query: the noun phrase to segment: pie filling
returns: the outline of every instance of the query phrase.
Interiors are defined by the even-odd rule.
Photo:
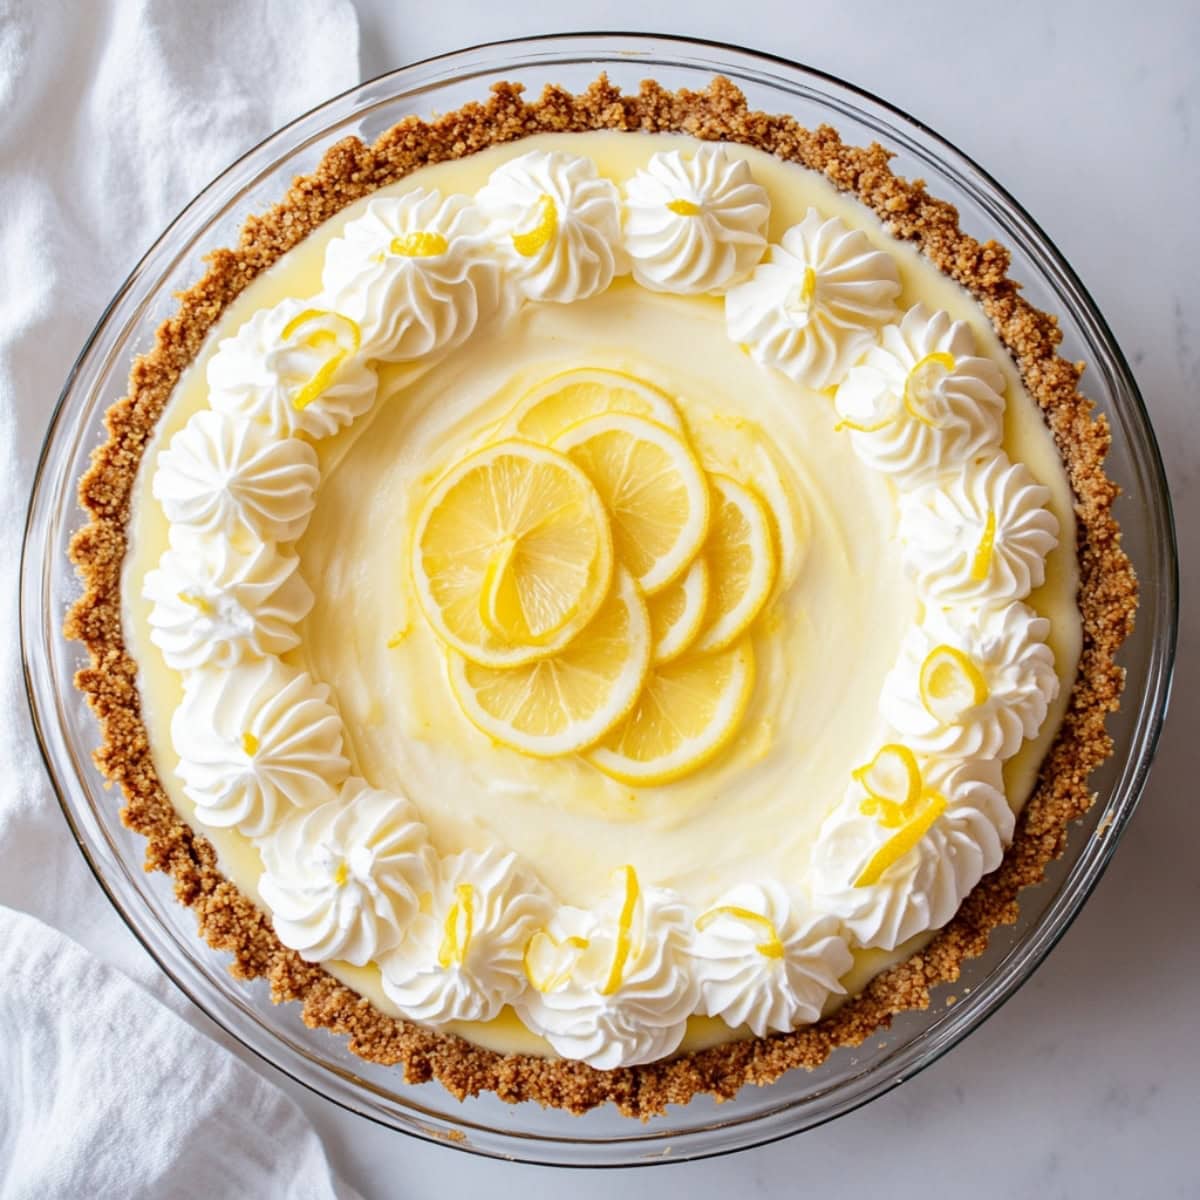
[[[215,845],[223,872],[270,913],[280,939],[392,1014],[458,1033],[485,1046],[579,1059],[604,1068],[655,1061],[679,1050],[811,1024],[924,943],[1001,858],[1066,708],[1081,642],[1071,490],[1049,432],[978,304],[817,174],[749,148],[661,134],[539,135],[421,170],[342,212],[259,277],[227,310],[165,410],[137,481],[123,581],[123,621],[158,773],[176,809]]]

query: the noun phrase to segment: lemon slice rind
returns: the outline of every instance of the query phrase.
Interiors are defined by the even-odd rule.
[[[590,622],[606,599],[613,573],[613,551],[609,517],[597,492],[584,473],[563,454],[521,439],[506,439],[483,447],[446,472],[430,491],[414,529],[411,550],[411,574],[418,601],[433,630],[446,645],[480,666],[513,667],[557,653]],[[510,552],[503,546],[505,530],[487,527],[494,513],[466,512],[459,520],[478,538],[493,538],[489,548],[472,557],[469,537],[448,540],[436,555],[444,560],[444,570],[432,572],[455,582],[439,601],[426,559],[431,555],[425,539],[452,490],[463,484],[472,471],[487,469],[506,455],[529,465],[531,470],[553,469],[579,508],[577,515],[593,541],[582,548],[579,566],[587,578],[563,606],[563,619],[549,633],[521,641],[499,637],[482,611],[489,597],[489,572],[499,555]],[[546,528],[546,518],[532,512],[524,536]]]
[[[627,785],[648,787],[667,784],[689,774],[718,756],[734,739],[745,716],[754,686],[755,662],[751,640],[746,638],[716,655],[686,655],[660,668],[652,669],[636,706],[625,721],[585,754],[585,758],[600,771]],[[671,732],[679,733],[682,711],[666,702],[673,690],[669,685],[685,678],[687,673],[707,670],[725,674],[710,716],[701,729],[658,754],[641,758],[629,753],[633,739],[658,732],[669,742]]]
[[[654,642],[652,661],[655,666],[672,661],[690,647],[703,626],[710,586],[707,562],[702,554],[693,560],[685,573],[666,588],[649,598],[648,605]]]
[[[511,428],[516,435],[544,444],[549,444],[569,427],[585,419],[608,412],[623,413],[646,417],[677,432],[683,432],[683,422],[672,398],[660,389],[630,374],[609,368],[585,367],[563,371],[541,382],[527,392],[517,404],[510,419]],[[597,392],[604,394],[605,402],[598,406],[589,399]],[[564,393],[573,394],[572,398],[563,399]]]
[[[716,496],[706,552],[710,573],[709,610],[704,627],[694,643],[696,652],[712,653],[728,647],[749,627],[762,610],[773,590],[778,567],[774,533],[765,506],[751,490],[729,477],[713,473],[710,478]],[[744,545],[750,552],[750,569],[736,576],[734,567]]]
[[[707,537],[711,504],[707,476],[682,434],[647,418],[617,413],[591,417],[567,429],[555,441],[554,448],[570,457],[594,483],[612,519],[615,552],[648,597],[664,588],[685,571]],[[656,474],[632,469],[626,470],[635,455],[658,460]],[[651,533],[662,530],[661,546],[647,546]],[[617,445],[602,446],[602,440],[619,438]],[[683,508],[667,519],[670,508]]]
[[[493,668],[480,665],[453,651],[447,656],[451,690],[462,712],[473,725],[499,743],[534,758],[553,758],[586,750],[626,718],[635,706],[650,667],[651,645],[650,623],[643,598],[628,572],[618,567],[611,595],[590,625],[559,653],[512,668]],[[567,698],[592,682],[603,691],[599,701],[584,714],[567,714],[564,727],[543,733],[529,726],[538,718],[537,697],[545,703],[541,712],[563,713]],[[602,677],[605,670],[612,671],[609,679]]]

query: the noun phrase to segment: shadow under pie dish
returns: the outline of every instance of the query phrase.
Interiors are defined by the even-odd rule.
[[[1120,691],[1112,656],[1131,623],[1136,587],[1111,525],[1113,490],[1100,469],[1107,437],[1076,390],[1078,368],[1055,358],[1055,324],[1023,302],[1007,278],[1005,252],[960,235],[953,210],[890,174],[885,156],[747,109],[733,85],[718,80],[702,93],[551,92],[533,104],[501,84],[484,105],[387,133],[372,147],[342,143],[210,268],[141,362],[80,493],[94,519],[73,546],[88,589],[68,622],[95,657],[79,680],[103,720],[102,768],[127,789],[127,817],[241,973],[268,976],[277,998],[303,1000],[306,1020],[351,1034],[354,1052],[447,1084],[579,1110],[607,1101],[642,1117],[702,1090],[725,1096],[860,1041],[955,975],[1062,847],[1068,822],[1088,808],[1087,773],[1109,753],[1102,723]],[[417,564],[408,544],[455,500],[490,470],[551,476],[585,551],[546,614],[521,593],[532,568],[506,545],[470,566],[468,620],[438,594],[438,565]],[[498,645],[534,662],[619,660],[580,740],[515,723],[485,697],[546,669],[496,660]],[[714,737],[701,712],[682,755],[649,764],[655,748],[613,733],[684,676],[725,723]],[[597,440],[618,438],[672,481],[657,508],[679,516],[662,545],[615,496]],[[254,791],[205,740],[229,743],[249,761],[290,737],[288,721],[306,707],[317,766],[272,768]],[[775,873],[736,873],[757,812],[763,841],[788,841],[780,799],[809,807]],[[922,904],[861,904],[943,832]],[[709,575],[696,627],[668,660],[652,662],[672,611],[689,612],[692,573]],[[522,1013],[558,1053],[528,1045],[513,1020],[445,1031],[445,1018],[476,1020],[496,1003]],[[800,736],[828,717],[838,728],[839,762],[798,760]],[[168,672],[195,675],[177,733],[188,753],[176,768]],[[402,285],[419,316],[397,324],[390,258],[430,286]],[[395,955],[393,972],[310,964],[283,937],[317,959]],[[361,219],[365,250],[330,272],[330,245]],[[378,745],[435,747],[395,780]],[[308,902],[357,889],[364,904],[341,923]],[[1036,790],[1014,823],[999,762]],[[463,818],[472,780],[446,772],[475,755],[489,783]],[[794,729],[798,662],[822,699]],[[369,559],[389,575],[380,602],[346,564]],[[786,854],[825,845],[818,887]],[[837,576],[834,535],[859,515],[843,550],[861,586]],[[345,668],[347,614],[364,645],[358,681]],[[237,861],[258,838],[268,887]],[[720,1012],[764,1034],[723,1041]],[[824,769],[843,777],[837,789],[794,785]],[[855,670],[828,660],[828,646],[853,643]],[[148,703],[147,675],[158,654],[164,690]],[[420,700],[427,729],[395,731]],[[1056,586],[1072,600],[1042,628]],[[433,782],[453,788],[454,812],[442,811]],[[492,938],[498,949],[475,968],[469,956]],[[554,901],[523,875],[555,878]],[[602,862],[566,862],[572,842]],[[631,849],[605,855],[603,831]],[[385,917],[411,936],[390,944]],[[522,838],[520,867],[501,855]],[[468,282],[470,303],[442,296]],[[713,814],[713,791],[737,801]],[[592,635],[608,616],[603,654]],[[443,194],[411,203],[416,186]]]

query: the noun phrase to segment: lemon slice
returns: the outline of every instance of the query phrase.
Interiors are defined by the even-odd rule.
[[[922,704],[930,715],[943,724],[953,724],[973,708],[985,702],[990,694],[987,683],[979,668],[971,658],[955,647],[943,644],[932,649],[922,663],[919,674],[919,692]]]
[[[649,786],[675,781],[707,763],[730,743],[743,720],[753,688],[755,667],[750,639],[745,638],[723,652],[710,655],[689,654],[651,670],[637,703],[627,719],[587,753],[586,759],[603,772],[627,784]]]
[[[908,747],[897,743],[890,743],[881,747],[870,762],[852,771],[851,775],[862,787],[868,796],[860,803],[860,810],[864,815],[877,817],[879,823],[889,828],[899,827],[910,817],[922,796],[923,784],[920,769],[914,754]]]
[[[558,654],[506,670],[481,666],[453,652],[449,664],[450,683],[455,698],[469,720],[496,741],[533,757],[552,757],[579,752],[597,741],[631,712],[649,670],[651,647],[649,618],[641,594],[627,571],[618,567],[612,594],[591,623]]]
[[[715,474],[710,476],[713,493],[712,517],[705,552],[710,572],[710,593],[705,624],[694,645],[698,652],[712,652],[728,646],[744,632],[762,609],[772,591],[777,571],[777,559],[771,525],[765,507],[749,489],[726,476]]]
[[[703,624],[709,593],[709,572],[706,560],[698,555],[684,575],[650,598],[647,603],[654,645],[652,662],[657,665],[667,662],[677,657],[694,641]]]
[[[624,413],[646,417],[678,432],[683,428],[679,413],[670,397],[659,389],[631,375],[603,368],[580,368],[558,374],[546,380],[527,393],[517,405],[513,426],[519,435],[539,443],[548,444],[569,427],[600,413]]]
[[[679,434],[654,421],[627,414],[602,414],[572,426],[556,440],[555,446],[580,467],[597,488],[612,519],[612,533],[616,554],[648,596],[662,589],[683,572],[702,545],[708,530],[710,502],[706,477],[695,456]]]
[[[412,575],[420,604],[436,633],[452,648],[479,664],[493,667],[514,666],[558,651],[593,618],[608,592],[613,572],[613,549],[607,513],[595,488],[581,470],[558,452],[514,439],[488,446],[452,468],[432,489],[417,520],[413,543]]]

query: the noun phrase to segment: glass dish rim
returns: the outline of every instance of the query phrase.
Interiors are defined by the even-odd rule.
[[[863,1090],[858,1097],[824,1116],[795,1128],[766,1132],[735,1145],[716,1149],[692,1148],[672,1158],[655,1158],[649,1162],[684,1161],[733,1152],[774,1141],[831,1120],[866,1103],[924,1069],[994,1013],[1026,981],[1070,925],[1101,877],[1144,789],[1165,716],[1169,697],[1178,621],[1178,567],[1170,500],[1160,454],[1144,403],[1118,344],[1086,288],[1050,239],[1006,189],[953,144],[920,121],[867,90],[818,69],[799,64],[776,55],[710,40],[655,34],[626,34],[607,32],[584,32],[568,34],[548,34],[481,44],[435,56],[397,68],[359,84],[309,110],[273,133],[233,162],[193,198],[170,223],[136,265],[105,308],[72,367],[51,416],[37,466],[27,515],[21,556],[20,615],[21,656],[27,695],[40,750],[52,785],[77,844],[109,900],[158,965],[185,995],[232,1037],[279,1070],[325,1098],[390,1128],[468,1152],[486,1154],[495,1152],[444,1140],[435,1134],[400,1127],[371,1112],[366,1112],[283,1064],[216,1015],[178,975],[150,943],[101,870],[69,805],[68,790],[60,778],[45,734],[29,650],[34,632],[42,632],[39,623],[42,619],[29,602],[38,594],[33,583],[26,584],[36,505],[44,484],[46,470],[74,384],[98,339],[119,306],[161,251],[168,260],[161,268],[165,277],[187,250],[169,253],[174,233],[209,196],[259,162],[274,143],[287,141],[288,135],[320,115],[337,112],[330,124],[338,124],[351,117],[361,117],[370,109],[338,111],[346,100],[392,81],[397,84],[389,99],[399,94],[415,95],[446,81],[443,76],[421,77],[421,73],[442,65],[471,64],[476,68],[466,79],[486,75],[499,79],[505,70],[551,64],[593,63],[598,71],[619,58],[625,59],[631,45],[644,48],[632,55],[633,61],[651,59],[651,64],[671,65],[691,70],[719,71],[722,64],[694,58],[696,51],[710,51],[736,59],[723,65],[734,74],[764,64],[779,66],[799,77],[814,80],[867,103],[900,123],[904,131],[914,130],[937,148],[941,167],[954,173],[956,182],[987,210],[998,199],[1028,233],[1023,247],[1070,305],[1071,316],[1090,326],[1089,335],[1098,341],[1111,360],[1121,397],[1132,405],[1134,422],[1142,441],[1133,447],[1146,461],[1138,461],[1150,480],[1149,497],[1161,540],[1155,545],[1165,577],[1160,575],[1160,636],[1150,648],[1149,663],[1158,667],[1142,701],[1133,742],[1139,752],[1128,759],[1133,775],[1122,787],[1114,787],[1109,808],[1120,806],[1097,852],[1087,859],[1067,902],[1058,903],[1059,913],[1049,909],[1028,933],[1027,942],[1013,961],[1005,964],[1005,978],[991,981],[1000,984],[968,1019],[955,1026],[932,1048],[901,1070]],[[241,181],[241,187],[194,228],[189,247],[231,203],[277,163],[263,162],[257,174]],[[309,145],[330,136],[329,124],[312,132],[307,140],[288,145],[280,157],[289,158]],[[579,1139],[561,1138],[542,1139],[537,1135],[516,1135],[510,1132],[505,1135],[522,1143],[541,1139],[575,1145]],[[753,1128],[784,1110],[773,1109],[746,1119],[742,1124]],[[296,1055],[297,1049],[274,1031],[264,1029],[281,1049]],[[471,60],[485,52],[505,56],[485,65]],[[617,1163],[554,1163],[581,1167],[601,1165],[626,1166],[629,1161]],[[709,1126],[686,1135],[695,1139],[713,1127]],[[570,54],[580,48],[592,47],[595,52]],[[599,45],[605,41],[620,41],[620,47]],[[855,112],[856,121],[875,114]],[[822,93],[821,101],[831,107],[831,97]],[[327,1076],[332,1073],[325,1064],[317,1064]],[[1152,698],[1154,702],[1147,722],[1147,705]],[[538,1158],[523,1158],[529,1162],[548,1162]],[[984,184],[984,194],[977,190],[979,180]],[[464,75],[456,72],[451,78],[462,80]],[[897,138],[911,150],[916,147]],[[1073,875],[1080,866],[1078,862],[1072,868]],[[404,87],[416,75],[415,83]],[[471,1126],[468,1120],[457,1125]],[[611,1139],[619,1144],[627,1139]],[[727,1123],[717,1120],[718,1128]]]

